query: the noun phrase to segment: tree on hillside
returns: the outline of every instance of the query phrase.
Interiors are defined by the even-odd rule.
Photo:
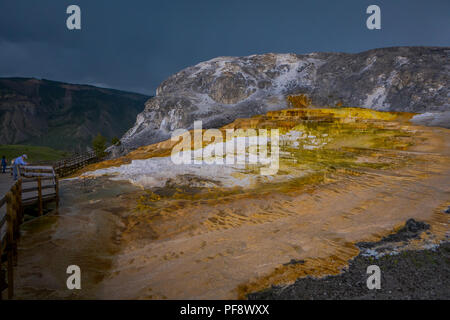
[[[104,157],[106,154],[105,149],[106,151],[106,138],[104,137],[99,133],[98,134],[92,141],[92,146],[95,152],[98,157]]]

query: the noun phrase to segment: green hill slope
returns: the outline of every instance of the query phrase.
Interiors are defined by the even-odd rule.
[[[65,151],[61,151],[55,150],[49,147],[44,147],[24,145],[0,145],[0,157],[5,156],[9,165],[11,160],[23,154],[26,154],[28,158],[27,161],[31,163],[38,162],[52,162],[70,156],[69,152]]]

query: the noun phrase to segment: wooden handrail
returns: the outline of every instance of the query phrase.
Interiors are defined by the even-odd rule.
[[[93,150],[86,153],[74,156],[70,158],[60,160],[53,165],[53,167],[58,176],[65,176],[69,175],[85,166],[89,164],[100,160],[100,159]]]
[[[51,166],[36,166],[24,165],[26,166],[22,166],[20,167],[26,170],[47,170],[52,171],[53,169],[53,167]]]
[[[49,184],[51,185],[47,185],[39,187],[40,186],[36,187],[25,188],[21,191],[24,193],[36,191],[39,191],[40,188],[41,190],[55,188],[56,184]],[[38,183],[39,185],[39,180],[36,180]]]
[[[7,231],[6,237],[7,239],[6,246],[5,250],[7,251],[7,268],[8,290],[8,300],[13,298],[14,279],[13,274],[13,264],[14,256],[13,258],[14,250],[14,224],[15,220],[13,206],[13,201],[14,197],[11,191],[7,195],[7,201],[8,203],[6,217],[8,226]]]
[[[22,177],[22,181],[23,183],[32,182],[37,182],[37,177],[32,177],[30,178],[26,177]],[[54,180],[54,176],[50,177],[41,177],[41,181],[43,181]]]
[[[37,205],[39,211],[39,215],[43,215],[43,202],[56,201],[56,209],[58,209],[59,203],[59,183],[53,167],[41,166],[28,166],[19,166],[19,173],[22,175],[27,174],[33,178],[21,178],[14,183],[7,195],[0,199],[0,207],[6,204],[6,215],[0,218],[0,257],[3,251],[7,256],[7,283],[8,299],[12,299],[14,295],[14,279],[13,274],[14,270],[14,266],[17,262],[17,242],[20,236],[20,226],[23,220],[23,207],[30,205]],[[27,197],[21,196],[24,194],[37,191],[37,196]],[[36,183],[37,187],[23,187],[22,183]],[[44,194],[43,190],[54,188],[54,193]],[[50,180],[54,182],[43,186],[42,182]],[[1,233],[6,223],[6,233]],[[50,173],[36,172],[32,171],[47,171]],[[6,279],[0,279],[0,284],[3,280],[6,284]],[[3,262],[0,258],[0,269]],[[0,300],[2,295],[0,291]]]
[[[53,173],[49,173],[33,172],[22,172],[22,174],[21,175],[25,177],[54,177],[54,175]]]

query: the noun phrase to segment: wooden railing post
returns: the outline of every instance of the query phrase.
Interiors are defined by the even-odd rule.
[[[6,214],[5,218],[6,224],[6,234],[3,239],[5,246],[5,253],[7,257],[6,264],[6,274],[0,271],[0,284],[3,289],[7,289],[7,295],[9,299],[13,299],[14,295],[14,268],[17,264],[18,254],[18,241],[20,237],[20,226],[23,221],[23,208],[24,206],[22,193],[33,192],[38,191],[38,196],[39,214],[43,215],[43,204],[44,200],[43,189],[49,188],[49,186],[43,186],[41,176],[45,177],[43,181],[53,180],[48,176],[53,177],[55,191],[56,209],[58,209],[59,203],[59,185],[58,178],[52,168],[50,168],[52,174],[48,174],[44,171],[49,169],[42,167],[25,167],[20,169],[20,173],[29,171],[31,176],[34,169],[36,175],[38,175],[37,179],[19,178],[12,187],[5,197],[1,201],[2,205],[6,203]],[[24,179],[27,182],[38,182],[38,188],[23,188]],[[1,250],[2,244],[0,240],[0,256],[2,255]],[[36,203],[32,197],[32,204]],[[5,277],[5,281],[1,280]],[[26,196],[24,201],[27,201]],[[1,261],[0,264],[1,269]]]
[[[22,178],[19,178],[17,184],[18,188],[17,193],[17,197],[18,209],[17,213],[19,221],[19,223],[20,225],[23,221],[23,216],[22,197]]]
[[[58,210],[59,206],[59,185],[58,176],[55,176],[55,194],[56,206],[56,210]]]
[[[13,257],[14,265],[17,265],[17,240],[20,236],[20,225],[18,213],[19,208],[18,197],[18,182],[16,182],[11,190],[12,195],[11,196],[12,201],[11,202],[11,214],[12,235],[13,239],[11,249],[12,247],[12,253]]]
[[[22,175],[22,169],[21,165],[17,165],[17,176],[19,179]],[[26,172],[25,169],[24,171]]]
[[[43,213],[43,207],[42,190],[42,185],[41,178],[40,175],[37,179],[38,189],[38,205],[39,215],[41,216]]]
[[[3,240],[1,236],[0,237],[0,300],[4,299],[3,298],[2,295],[3,291],[7,288],[6,273],[6,269],[4,272],[2,266],[2,261],[1,257],[3,256]],[[3,223],[0,223],[0,229],[2,224]],[[5,236],[5,241],[7,240]],[[1,204],[0,206],[1,208]]]
[[[7,253],[7,267],[8,289],[8,299],[12,299],[14,294],[14,278],[13,274],[14,262],[14,256],[13,258],[14,252],[13,248],[14,246],[14,219],[13,200],[13,196],[12,192],[8,192],[7,196],[7,237],[6,249]]]

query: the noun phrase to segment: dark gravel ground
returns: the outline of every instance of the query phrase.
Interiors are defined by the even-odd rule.
[[[319,279],[309,277],[298,279],[294,284],[282,287],[276,286],[260,292],[253,293],[248,295],[249,300],[259,299],[280,300],[307,299],[407,299],[450,299],[450,242],[445,242],[438,247],[431,249],[417,251],[413,250],[405,250],[396,255],[387,255],[377,258],[360,254],[349,263],[349,268],[339,275],[335,276],[329,276]],[[401,241],[405,243],[411,238],[415,238],[422,232],[427,232],[429,225],[410,219],[401,230],[375,243],[359,243],[361,250],[382,248],[381,252],[392,249],[391,244]],[[381,270],[381,289],[368,290],[366,282],[370,275],[366,273],[369,265],[378,265]]]

